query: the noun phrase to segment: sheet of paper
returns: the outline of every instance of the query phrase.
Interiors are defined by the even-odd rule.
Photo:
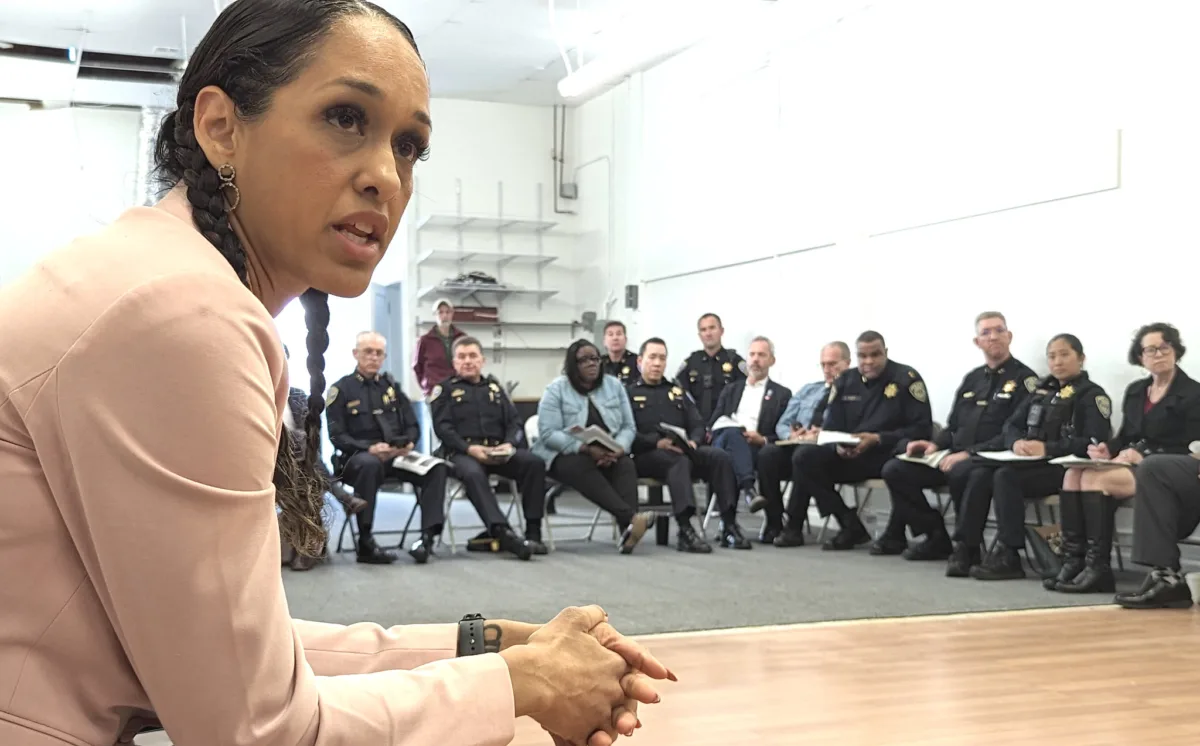
[[[862,440],[848,433],[835,431],[823,430],[818,435],[817,443],[820,445],[834,444],[835,445],[850,445],[857,446]]]
[[[744,429],[744,426],[739,424],[733,418],[726,416],[722,416],[716,420],[711,428],[714,432],[722,429],[735,428]]]
[[[1047,457],[1025,456],[1018,455],[1010,451],[987,451],[985,452],[979,452],[977,455],[988,460],[1006,462],[1019,462],[1026,461],[1030,462],[1047,461]]]
[[[1070,468],[1097,469],[1128,468],[1133,468],[1132,464],[1103,459],[1094,459],[1082,458],[1073,455],[1052,459],[1050,463]]]

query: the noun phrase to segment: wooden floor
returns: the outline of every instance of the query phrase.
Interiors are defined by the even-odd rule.
[[[643,726],[629,742],[633,746],[724,746],[742,744],[802,746],[968,746],[1045,743],[1060,746],[1197,746],[1200,742],[1200,613],[1193,611],[1129,611],[1109,606],[803,625],[754,630],[651,636],[642,641],[680,677],[677,684],[665,684],[662,704],[642,709]],[[550,741],[531,720],[521,721],[513,746],[545,746]]]

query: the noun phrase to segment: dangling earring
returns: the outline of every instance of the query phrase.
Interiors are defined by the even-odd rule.
[[[217,168],[217,172],[221,183],[219,189],[223,190],[227,188],[233,190],[233,198],[232,203],[228,203],[227,211],[232,212],[237,208],[240,203],[240,191],[234,181],[236,174],[235,168],[230,164],[226,163]]]

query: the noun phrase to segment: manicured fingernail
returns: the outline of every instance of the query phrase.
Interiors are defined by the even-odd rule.
[[[674,673],[668,669],[668,675],[667,677],[669,681],[676,682],[678,681],[678,679]]]
[[[656,694],[656,698],[653,703],[653,704],[657,704],[661,702],[661,695]]]
[[[636,723],[636,725],[635,727],[639,729],[642,727],[642,724],[639,717]]]

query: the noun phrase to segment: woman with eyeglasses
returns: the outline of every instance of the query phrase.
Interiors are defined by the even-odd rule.
[[[531,450],[546,461],[549,476],[574,489],[614,517],[621,532],[619,549],[622,554],[629,554],[656,520],[654,512],[637,512],[637,471],[629,454],[637,430],[626,389],[617,378],[601,373],[601,358],[598,347],[582,338],[569,346],[565,356],[564,373],[549,384],[538,406],[538,439]],[[606,447],[598,443],[584,443],[571,432],[592,427],[597,426],[615,442]]]
[[[1111,402],[1104,389],[1092,380],[1083,367],[1086,359],[1081,341],[1072,334],[1058,334],[1047,345],[1046,355],[1051,374],[1038,382],[1036,389],[1006,421],[1003,430],[1005,444],[1012,454],[1027,460],[1007,462],[974,457],[978,462],[969,473],[953,539],[955,545],[945,574],[951,577],[970,577],[980,580],[1006,580],[1026,577],[1018,551],[1025,544],[1024,523],[1026,501],[1044,498],[1059,492],[1063,483],[1065,468],[1048,462],[1067,455],[1085,457],[1089,444],[1108,440],[1111,435]],[[990,503],[994,508],[998,537],[986,559],[978,561]]]
[[[1117,501],[1131,497],[1137,492],[1139,465],[1158,454],[1187,454],[1191,443],[1200,439],[1200,383],[1189,377],[1177,364],[1186,351],[1177,328],[1167,323],[1152,323],[1139,329],[1131,344],[1128,356],[1129,364],[1143,368],[1151,374],[1130,384],[1124,393],[1122,426],[1114,439],[1088,446],[1087,455],[1090,459],[1128,465],[1115,468],[1072,468],[1065,474],[1060,502],[1064,563],[1058,575],[1043,581],[1046,589],[1069,593],[1113,592],[1113,576],[1109,565]]]

